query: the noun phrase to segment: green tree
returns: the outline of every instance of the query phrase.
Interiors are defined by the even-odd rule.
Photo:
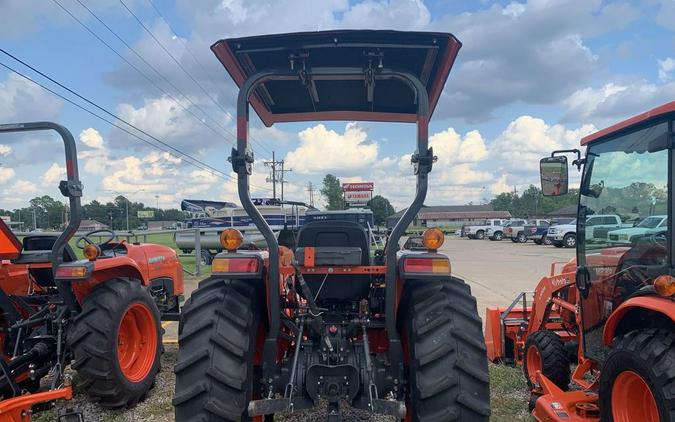
[[[387,217],[395,213],[394,207],[390,204],[389,200],[384,197],[380,195],[376,195],[367,203],[366,208],[368,208],[373,212],[374,220],[375,224],[380,225],[384,224]]]
[[[320,192],[327,200],[326,209],[329,210],[345,210],[345,203],[340,180],[332,174],[327,174],[323,180],[323,186]]]

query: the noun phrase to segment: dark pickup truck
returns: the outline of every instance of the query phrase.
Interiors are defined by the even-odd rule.
[[[536,226],[532,225],[528,225],[524,227],[525,235],[526,233],[527,239],[533,240],[535,244],[542,245],[551,245],[551,240],[546,237],[546,235],[550,226],[560,224],[566,224],[572,221],[574,218],[563,218],[550,221],[551,222],[542,221],[541,224]]]

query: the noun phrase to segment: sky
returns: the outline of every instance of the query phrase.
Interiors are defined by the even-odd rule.
[[[427,30],[453,33],[463,44],[430,124],[430,144],[439,158],[430,176],[428,205],[483,203],[500,193],[538,184],[538,160],[553,150],[577,147],[582,136],[675,99],[675,0],[617,1],[581,0],[477,1],[427,0],[0,0],[0,73],[0,119],[1,123],[48,120],[65,125],[75,136],[85,201],[108,201],[118,195],[164,208],[178,207],[182,198],[237,201],[235,176],[227,160],[234,142],[236,86],[208,48],[217,40],[230,37],[312,30],[365,29]],[[269,170],[263,163],[273,155],[286,161],[285,199],[309,201],[308,182],[318,187],[327,172],[344,181],[374,181],[376,193],[387,197],[398,210],[410,203],[415,187],[410,155],[415,147],[415,125],[360,122],[311,122],[279,124],[267,129],[252,112],[251,129],[255,161],[251,192],[256,197],[272,197]],[[64,177],[63,148],[55,134],[0,135],[0,208],[10,209],[25,206],[30,198],[45,194],[61,199],[57,182]],[[3,66],[8,66],[68,99],[64,100]],[[100,109],[49,80],[47,76],[102,108]],[[124,119],[144,132],[127,127],[116,118]],[[108,121],[99,119],[81,108],[92,111]],[[41,72],[32,70],[11,56]]]

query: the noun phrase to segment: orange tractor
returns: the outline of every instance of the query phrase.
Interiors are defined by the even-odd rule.
[[[220,236],[224,251],[213,259],[211,277],[201,282],[181,312],[174,404],[176,421],[227,421],[272,420],[274,413],[292,412],[326,403],[328,422],[341,420],[340,403],[407,421],[488,421],[490,413],[488,369],[481,323],[469,285],[451,275],[449,258],[438,251],[443,242],[443,233],[435,227],[422,234],[422,250],[399,250],[399,240],[422,206],[435,157],[428,143],[428,123],[461,44],[452,34],[438,33],[359,30],[297,33],[221,40],[211,48],[240,88],[237,106],[237,144],[231,155],[232,168],[237,174],[240,201],[266,240],[267,251],[241,251],[242,234],[230,228]],[[411,159],[417,180],[416,197],[388,236],[386,247],[371,254],[368,233],[357,223],[327,220],[308,223],[299,229],[293,250],[279,245],[276,237],[250,199],[249,181],[254,159],[248,139],[249,101],[264,123],[318,120],[362,120],[417,123],[417,148]]]
[[[490,358],[497,359],[508,357],[523,362],[524,371],[532,388],[531,412],[538,421],[593,422],[597,421],[630,422],[675,421],[675,238],[673,234],[675,141],[674,137],[675,102],[671,102],[583,138],[582,145],[586,147],[585,157],[577,150],[556,151],[540,162],[543,194],[551,196],[566,194],[568,190],[568,152],[577,155],[572,165],[583,168],[577,220],[577,262],[570,262],[560,275],[544,278],[537,287],[532,306],[515,306],[502,310],[489,310],[486,326]],[[661,224],[650,226],[642,224],[599,232],[586,222],[592,215],[617,214],[624,219],[657,217]],[[570,360],[565,358],[565,344],[576,346],[576,366],[570,378]]]
[[[83,187],[78,176],[76,145],[71,133],[62,126],[47,122],[0,125],[0,133],[55,130],[65,143],[67,180],[60,182],[59,189],[69,200],[70,220],[63,233],[53,235],[48,233],[30,234],[20,240],[0,221],[0,341],[3,357],[0,361],[0,422],[29,421],[33,405],[57,399],[68,399],[73,395],[69,383],[62,373],[66,365],[71,364],[81,384],[91,399],[105,407],[133,406],[147,394],[159,369],[162,330],[161,319],[178,320],[179,301],[183,292],[182,266],[175,251],[164,246],[116,241],[114,233],[108,230],[76,234],[81,220],[81,197]],[[78,260],[69,242],[77,234],[76,246],[82,248],[86,259]],[[81,416],[72,414],[67,416],[78,420]],[[49,384],[40,382],[48,375]]]

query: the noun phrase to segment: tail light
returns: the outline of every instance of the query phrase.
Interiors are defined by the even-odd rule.
[[[73,265],[67,264],[62,264],[56,269],[55,276],[56,279],[69,280],[80,280],[89,278],[93,271],[93,262],[85,262],[87,263]]]
[[[212,273],[226,273],[245,274],[250,273],[257,274],[260,270],[260,260],[258,256],[242,257],[243,256],[230,257],[224,256],[226,257],[216,257],[212,263]]]
[[[422,258],[408,257],[403,259],[403,272],[406,273],[438,274],[449,275],[451,272],[451,266],[449,260],[446,258]]]

